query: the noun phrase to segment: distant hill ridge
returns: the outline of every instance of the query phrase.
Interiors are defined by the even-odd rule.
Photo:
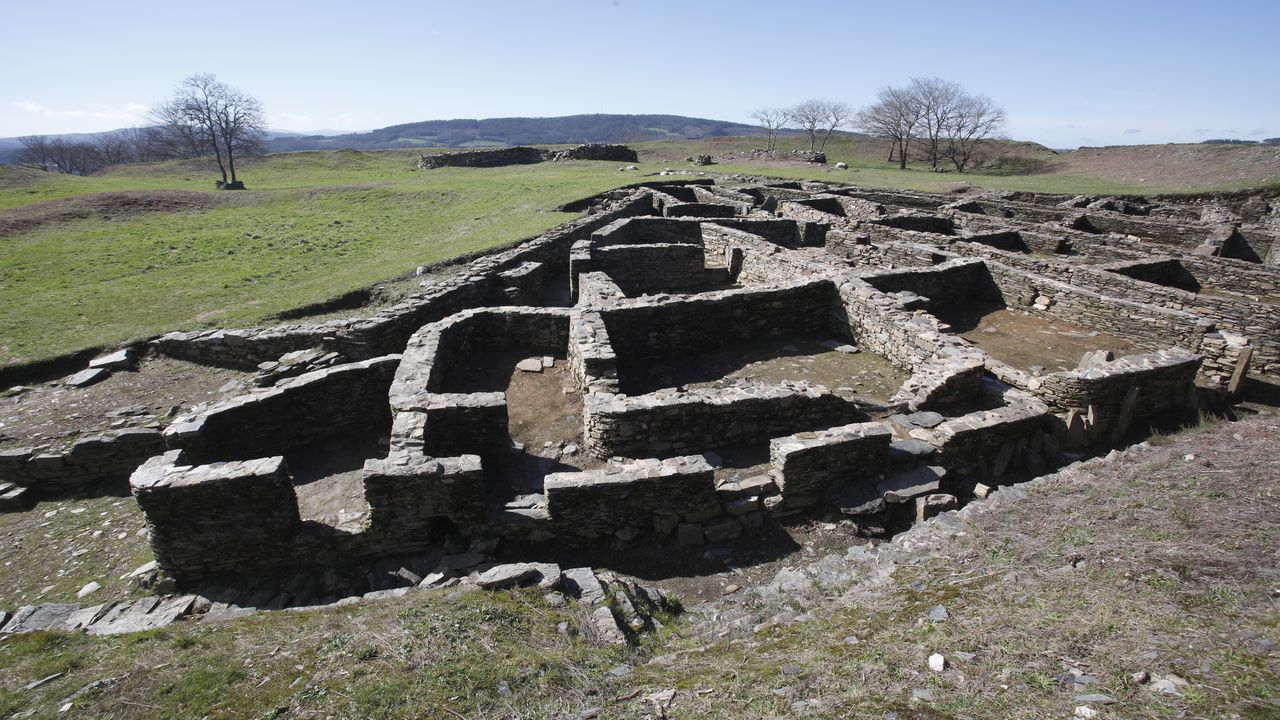
[[[462,148],[519,145],[570,144],[597,142],[618,143],[673,139],[697,139],[709,137],[754,135],[763,133],[762,128],[733,122],[673,115],[590,114],[543,118],[512,117],[508,118],[435,120],[396,125],[367,132],[333,136],[293,136],[273,138],[269,143],[270,150],[277,152],[336,149],[378,149],[420,147]]]
[[[280,130],[268,130],[267,147],[270,152],[349,149],[368,150],[403,148],[474,148],[529,145],[638,142],[656,140],[693,140],[709,137],[754,135],[764,134],[763,128],[732,122],[675,115],[590,114],[540,118],[515,117],[503,118],[435,120],[401,124],[364,132],[311,134]],[[13,163],[21,149],[17,137],[0,138],[0,163]],[[102,133],[82,133],[50,136],[76,141],[90,141],[113,130]]]

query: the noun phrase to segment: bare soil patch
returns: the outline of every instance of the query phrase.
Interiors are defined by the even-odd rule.
[[[821,344],[825,341],[846,344],[844,340],[790,336],[724,347],[714,352],[683,357],[649,367],[647,372],[630,372],[624,378],[629,393],[639,394],[669,387],[712,388],[730,386],[741,380],[773,382],[801,380],[834,388],[849,388],[859,396],[878,401],[885,401],[897,391],[907,376],[882,357],[868,352],[848,353],[835,351]]]
[[[142,426],[154,423],[166,424],[180,406],[215,401],[224,396],[218,390],[229,382],[247,380],[250,374],[234,370],[215,368],[163,357],[150,357],[142,360],[136,371],[115,372],[105,380],[85,388],[75,388],[56,382],[10,389],[0,400],[0,447],[48,446],[56,450],[81,436],[118,428]]]
[[[1250,183],[1255,184],[1280,183],[1280,146],[1260,145],[1226,145],[1166,144],[1080,148],[1060,155],[1061,161],[1054,170],[1060,173],[1081,175],[1128,183],[1151,183],[1166,187],[1200,188],[1221,185]]]
[[[153,558],[146,536],[144,518],[124,482],[108,488],[99,485],[85,492],[85,497],[72,496],[38,500],[32,508],[22,512],[0,513],[0,608],[11,611],[21,606],[51,602],[77,602],[86,606],[146,593],[127,578],[122,577]],[[90,582],[98,582],[102,587],[77,601],[76,594]]]
[[[1042,317],[992,304],[977,302],[962,302],[931,310],[934,316],[951,326],[953,331],[999,360],[1017,368],[1026,369],[1037,366],[1051,372],[1076,369],[1083,353],[1099,350],[1110,350],[1118,356],[1144,351],[1128,341],[1094,329],[1058,320],[1048,320]]]
[[[140,190],[91,194],[64,199],[52,200],[16,208],[0,214],[0,236],[14,235],[35,230],[48,225],[83,219],[94,218],[104,221],[118,221],[146,213],[187,213],[198,212],[233,203],[245,203],[252,194],[237,194],[168,190]]]

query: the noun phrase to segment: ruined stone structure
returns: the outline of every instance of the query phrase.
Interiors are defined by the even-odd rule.
[[[708,180],[606,192],[584,217],[512,248],[485,255],[399,304],[357,318],[259,328],[168,334],[153,343],[156,352],[197,362],[250,369],[308,349],[329,360],[310,373],[259,375],[260,387],[174,420],[162,432],[98,443],[134,447],[132,485],[161,568],[185,585],[249,570],[371,565],[384,557],[428,550],[452,535],[474,542],[703,544],[733,540],[795,513],[841,513],[873,536],[961,504],[986,488],[1037,476],[1086,450],[1122,443],[1131,427],[1186,413],[1238,391],[1247,374],[1280,381],[1280,249],[1275,228],[1191,205],[1006,193],[964,198],[803,183],[719,185]],[[301,518],[291,482],[292,464],[346,447],[361,439],[361,522],[339,527]],[[535,448],[513,440],[511,376],[565,370],[566,392],[580,405],[572,438]],[[957,307],[1024,322],[1029,335],[1011,340],[1031,351],[1067,336],[1093,350],[1056,367],[1022,358],[956,319]],[[904,380],[887,392],[864,393],[852,376],[812,382],[807,369],[779,377],[777,360],[877,363]],[[34,485],[41,471],[60,483],[53,460],[12,452],[0,456],[7,479]],[[757,374],[707,373],[712,352],[755,353]],[[1115,358],[1095,337],[1124,346],[1130,352]]]
[[[525,146],[445,153],[434,155],[421,155],[417,165],[419,169],[432,169],[442,167],[493,167],[522,164],[531,164],[548,161],[583,160],[639,162],[636,151],[624,145],[589,143],[562,150],[548,150]]]

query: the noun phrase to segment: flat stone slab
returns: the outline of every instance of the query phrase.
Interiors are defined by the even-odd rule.
[[[86,628],[87,633],[93,635],[110,635],[148,630],[169,625],[190,612],[196,598],[193,594],[166,599],[146,598],[117,606],[118,612],[114,608]]]
[[[102,369],[113,370],[128,369],[132,367],[134,363],[135,357],[134,351],[128,348],[124,348],[114,352],[94,358],[89,364],[89,369]]]
[[[918,439],[913,438],[909,439],[892,441],[890,445],[890,454],[898,453],[915,458],[923,458],[931,456],[937,451],[934,445]]]
[[[86,387],[105,379],[111,374],[109,370],[98,368],[90,368],[79,372],[65,379],[63,383],[74,388]]]
[[[603,603],[606,599],[606,595],[603,584],[590,567],[582,567],[563,570],[563,583],[565,591],[572,597],[585,604],[592,605]]]
[[[591,616],[591,620],[602,641],[608,644],[627,644],[626,633],[622,629],[608,606],[600,606],[594,610]]]
[[[848,354],[855,354],[860,351],[856,346],[836,340],[826,340],[819,343],[820,346],[833,351]]]
[[[886,509],[884,494],[877,485],[866,482],[844,482],[830,489],[826,497],[830,503],[838,506],[842,514],[853,516],[868,515],[881,512]]]
[[[946,474],[945,468],[938,466],[923,466],[901,472],[887,478],[879,484],[879,488],[883,495],[885,502],[893,504],[905,503],[919,496],[936,493],[940,485],[940,481]]]
[[[532,584],[534,578],[540,576],[539,569],[529,563],[513,563],[496,566],[480,574],[475,581],[477,586],[484,589],[493,590],[515,587],[525,584]]]
[[[766,475],[760,475],[736,480],[729,480],[719,483],[716,488],[717,493],[722,500],[728,500],[751,496],[757,496],[777,492],[773,479]]]
[[[54,603],[37,606],[24,606],[17,611],[3,629],[7,633],[25,633],[54,628],[62,628],[69,617],[79,609],[79,605],[71,604]]]
[[[541,373],[544,368],[543,363],[541,358],[527,358],[516,363],[516,369],[524,372],[535,373]]]
[[[917,427],[928,428],[933,428],[941,424],[945,419],[942,415],[936,412],[928,411],[922,411],[909,414],[905,416],[905,421]]]

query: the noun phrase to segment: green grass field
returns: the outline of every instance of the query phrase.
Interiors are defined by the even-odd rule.
[[[158,190],[196,191],[195,207],[136,212],[106,219],[96,210],[88,217],[58,218],[4,239],[0,252],[0,364],[11,364],[180,329],[252,323],[276,312],[325,299],[395,276],[422,264],[532,236],[576,216],[551,210],[562,203],[634,180],[607,163],[552,163],[485,170],[447,169],[425,172],[413,170],[413,153],[334,153],[275,156],[246,167],[243,174],[252,189],[242,194],[216,193],[208,172],[179,164],[122,168],[101,177],[81,178],[40,173],[33,184],[12,183],[0,190],[0,206],[10,208],[107,192]],[[49,205],[20,208],[27,215]]]
[[[119,167],[85,178],[0,166],[0,367],[179,330],[254,324],[285,310],[322,301],[399,275],[419,265],[533,236],[575,216],[552,210],[564,202],[638,180],[665,167],[684,168],[683,156],[744,150],[760,146],[761,138],[718,138],[701,141],[642,143],[640,173],[619,173],[617,162],[548,163],[500,168],[415,170],[416,151],[286,153],[243,163],[241,175],[251,189],[240,194],[213,191],[214,172],[206,162],[175,162]],[[988,188],[1078,193],[1156,192],[1163,188],[1055,172],[1028,175],[932,173],[917,165],[904,172],[884,160],[873,140],[839,137],[827,147],[829,166],[727,160],[708,170],[835,181],[873,187],[944,190],[961,181]],[[1020,146],[1019,152],[1037,162],[1038,170],[1055,170],[1055,155],[1035,146]],[[805,147],[803,138],[782,138],[782,149]],[[848,162],[849,170],[834,170],[837,161]]]

